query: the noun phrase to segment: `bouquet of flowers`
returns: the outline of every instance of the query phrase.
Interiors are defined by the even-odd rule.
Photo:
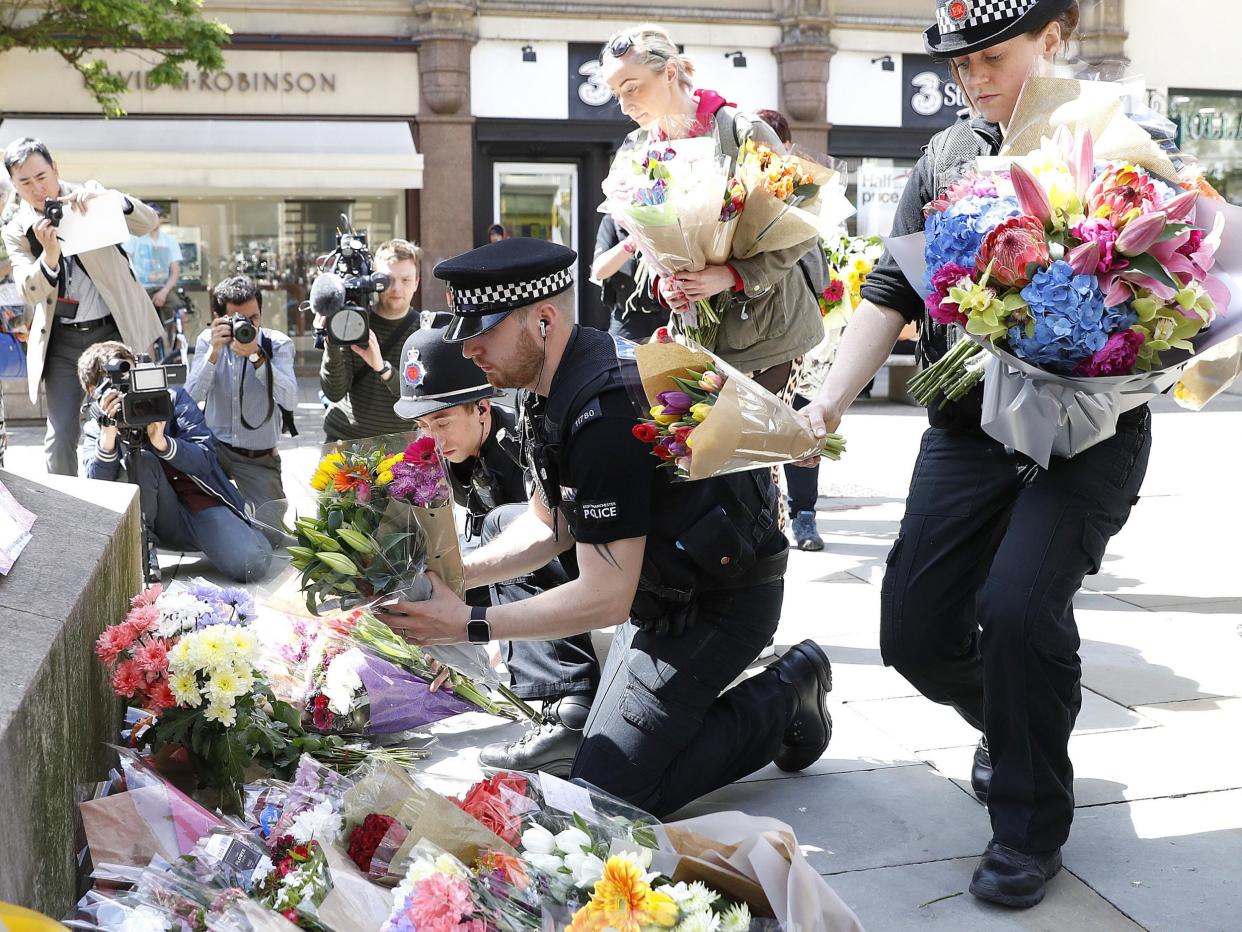
[[[838,173],[810,157],[799,151],[780,153],[761,143],[749,138],[741,147],[736,167],[737,177],[745,191],[745,205],[734,238],[733,255],[738,258],[749,258],[760,253],[789,248],[818,235],[825,224],[821,192],[832,184],[843,193]],[[853,212],[851,207],[844,215],[832,217],[833,226]]]
[[[375,739],[387,736],[400,736],[413,730],[454,715],[475,710],[477,706],[461,698],[450,689],[431,689],[434,679],[426,679],[358,647],[345,639],[328,635],[317,639],[309,665],[308,683],[303,703],[304,712],[314,729],[321,732],[362,734]]]
[[[745,210],[745,189],[738,180],[729,176],[728,161],[711,136],[658,143],[644,150],[625,149],[619,153],[602,187],[606,198],[599,210],[612,215],[619,227],[626,230],[641,252],[639,290],[650,286],[652,273],[668,278],[678,272],[700,270],[707,265],[725,263],[732,252],[734,232]],[[687,325],[710,345],[720,318],[708,300],[698,301]]]
[[[301,583],[309,610],[316,614],[327,599],[338,601],[343,606],[368,602],[409,589],[423,570],[435,570],[456,593],[462,595],[464,579],[445,461],[431,438],[412,435],[387,435],[332,449],[322,458],[309,484],[319,493],[315,517],[297,517],[290,532],[298,541],[288,549],[294,567],[302,574]]]
[[[827,333],[843,330],[861,300],[860,287],[883,253],[883,242],[879,236],[861,237],[848,236],[843,229],[838,229],[833,235],[821,240],[829,270],[829,283],[818,298]]]
[[[1219,340],[1217,318],[1230,308],[1231,294],[1218,261],[1230,211],[1191,179],[1179,181],[1167,159],[1139,129],[1115,112],[1101,130],[1107,141],[1136,131],[1144,144],[1123,153],[1098,147],[1092,129],[1058,126],[1035,152],[1013,157],[1007,169],[970,173],[927,207],[926,233],[890,241],[890,251],[926,298],[930,319],[965,334],[942,359],[914,379],[911,392],[921,403],[958,400],[984,379],[984,430],[1047,466],[1050,455],[1071,456],[1113,434],[1118,416],[1172,384],[1190,356]],[[920,263],[906,240],[921,243]],[[1146,165],[1168,165],[1165,178]]]
[[[694,480],[820,456],[838,460],[844,449],[844,438],[833,433],[821,441],[814,436],[787,404],[713,354],[676,341],[663,329],[651,344],[619,346],[619,354],[635,358],[648,419],[634,426],[634,436],[653,446],[653,452],[679,479]]]

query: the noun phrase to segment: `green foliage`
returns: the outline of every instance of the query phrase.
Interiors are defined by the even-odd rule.
[[[19,0],[0,6],[0,53],[14,48],[56,52],[81,74],[86,86],[107,117],[124,116],[119,97],[126,89],[126,77],[109,69],[106,62],[94,55],[103,50],[142,49],[156,58],[147,71],[147,80],[154,86],[181,85],[187,78],[187,64],[207,73],[224,67],[222,47],[230,41],[231,31],[223,22],[203,17],[202,0],[53,0],[39,5]]]

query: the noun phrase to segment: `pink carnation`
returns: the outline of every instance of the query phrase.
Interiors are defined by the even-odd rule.
[[[108,666],[113,665],[119,657],[128,647],[132,640],[128,630],[124,625],[116,625],[106,629],[97,640],[95,647],[95,651],[100,660]]]
[[[147,706],[151,712],[159,712],[176,706],[177,702],[171,691],[166,677],[161,676],[147,687]]]
[[[932,278],[933,293],[926,299],[926,308],[933,321],[944,325],[956,323],[965,325],[967,318],[958,305],[948,299],[948,291],[964,278],[971,278],[973,271],[957,264],[949,263],[934,271]]]
[[[118,664],[111,677],[111,685],[115,693],[120,696],[133,697],[145,684],[145,679],[136,661],[132,659],[125,659]]]
[[[167,671],[167,647],[164,641],[157,639],[149,639],[142,642],[133,655],[140,669],[145,673],[152,674],[161,674]]]
[[[474,909],[469,889],[465,882],[437,872],[419,883],[407,901],[407,914],[412,922],[412,926],[420,932],[457,932],[462,929],[474,931],[476,922],[465,922]],[[484,929],[483,923],[478,923],[478,930]]]
[[[158,599],[162,593],[162,584],[156,583],[135,596],[131,600],[131,606],[135,608],[147,605],[153,605]]]
[[[158,624],[160,617],[160,609],[154,605],[144,605],[132,609],[126,617],[126,623],[139,635],[146,633]]]
[[[1142,332],[1128,329],[1112,334],[1102,349],[1078,364],[1073,374],[1077,376],[1094,377],[1101,377],[1129,375],[1137,359],[1139,350],[1147,338]]]

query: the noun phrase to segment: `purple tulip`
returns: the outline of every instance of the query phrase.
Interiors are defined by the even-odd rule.
[[[666,391],[658,394],[656,399],[658,404],[664,405],[664,415],[680,415],[689,411],[693,401],[687,393],[679,391]]]
[[[690,447],[684,443],[678,442],[674,442],[668,446],[669,452],[675,457],[689,456],[690,452]]]

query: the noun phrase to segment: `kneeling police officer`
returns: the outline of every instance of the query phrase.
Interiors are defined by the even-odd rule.
[[[503,394],[489,384],[481,369],[463,356],[458,346],[444,343],[445,326],[416,330],[404,343],[399,372],[401,397],[393,408],[398,415],[415,421],[422,431],[436,439],[449,464],[449,476],[456,503],[468,510],[462,551],[466,554],[498,537],[509,524],[526,510],[529,496],[514,413],[493,401]],[[569,637],[546,640],[514,640],[506,642],[506,660],[515,693],[523,699],[542,701],[547,723],[511,744],[493,744],[480,751],[480,764],[491,769],[546,771],[559,776],[568,776],[599,681],[599,668],[588,632]],[[516,602],[568,581],[578,574],[570,551],[525,576],[467,591],[466,603],[475,607]]]
[[[434,274],[448,283],[455,316],[446,338],[479,366],[492,386],[523,388],[523,441],[540,490],[500,537],[475,551],[466,562],[467,585],[478,586],[530,572],[575,543],[579,578],[523,601],[489,608],[469,607],[438,581],[429,602],[396,603],[381,614],[391,626],[418,644],[556,638],[619,625],[572,773],[660,817],[773,761],[784,770],[802,770],[823,756],[832,732],[825,701],[832,682],[828,659],[813,641],[798,644],[763,672],[728,688],[763,649],[779,623],[788,546],[777,525],[777,499],[766,470],[675,485],[632,431],[637,419],[622,380],[615,345],[607,334],[574,324],[572,251],[553,243],[517,238],[491,244],[438,264]]]

